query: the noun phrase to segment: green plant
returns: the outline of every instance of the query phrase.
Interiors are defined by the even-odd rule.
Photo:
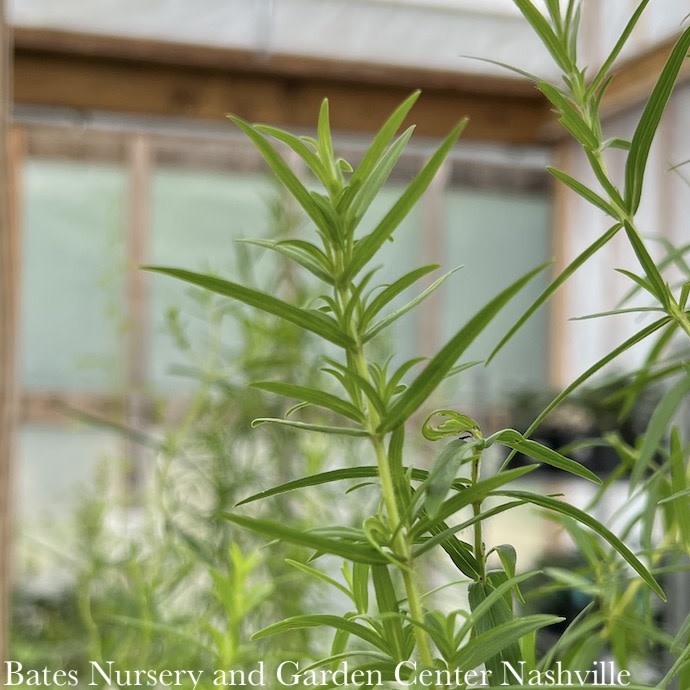
[[[640,547],[653,571],[663,578],[674,572],[687,572],[689,541],[687,430],[678,417],[680,406],[690,390],[688,359],[690,272],[686,260],[688,246],[675,247],[665,239],[646,238],[635,217],[642,201],[650,148],[680,70],[690,48],[690,28],[684,31],[675,45],[647,101],[631,138],[605,137],[600,106],[614,75],[614,64],[649,2],[640,2],[604,63],[592,74],[579,64],[577,50],[581,6],[576,2],[546,1],[547,13],[543,16],[529,0],[514,0],[563,73],[557,85],[528,74],[556,110],[561,124],[583,150],[590,167],[592,182],[574,179],[567,171],[549,168],[553,176],[610,218],[613,225],[568,265],[506,335],[496,352],[548,297],[592,256],[622,231],[639,264],[639,274],[626,269],[616,269],[632,281],[631,289],[616,309],[589,318],[625,313],[655,318],[594,364],[548,404],[525,432],[531,434],[554,408],[579,387],[629,349],[650,339],[646,361],[619,390],[607,398],[621,407],[620,420],[626,420],[638,399],[653,384],[664,382],[666,391],[654,408],[644,433],[632,442],[623,440],[619,434],[609,433],[594,443],[614,448],[621,464],[593,500],[599,503],[617,479],[629,472],[631,503],[641,506],[626,517],[620,533],[628,541],[634,528],[639,528]],[[636,650],[631,630],[646,638],[647,654],[653,643],[669,651],[675,659],[657,686],[665,689],[677,674],[682,688],[690,682],[689,616],[674,636],[659,626],[650,599],[640,592],[639,582],[611,572],[610,556],[572,521],[565,525],[589,564],[587,586],[598,593],[596,610],[584,616],[569,638],[571,654],[597,654],[606,643],[621,665],[629,663]],[[624,159],[624,177],[619,180],[608,169],[613,149]],[[680,281],[670,285],[665,275],[672,266],[682,275]],[[651,243],[660,243],[665,256],[654,262]],[[641,305],[632,300],[642,295],[646,301]],[[597,633],[585,639],[583,630]],[[676,340],[686,341],[679,349]],[[569,647],[562,639],[561,650]]]
[[[374,491],[379,508],[358,527],[334,526],[308,529],[233,511],[225,519],[273,539],[311,548],[317,558],[328,555],[345,560],[344,582],[308,563],[297,566],[346,594],[354,607],[351,611],[294,615],[257,633],[257,637],[315,627],[333,629],[332,647],[312,665],[332,671],[344,660],[354,661],[345,674],[352,684],[367,687],[390,681],[452,687],[471,686],[484,671],[492,685],[534,683],[552,670],[539,667],[534,633],[561,620],[551,615],[518,615],[519,585],[532,574],[516,575],[516,552],[509,544],[485,545],[482,525],[492,516],[526,503],[560,515],[592,532],[614,556],[617,572],[634,571],[635,588],[642,582],[661,599],[665,595],[647,568],[625,543],[591,515],[553,497],[511,486],[535,466],[501,470],[491,477],[482,473],[482,457],[491,446],[504,446],[586,480],[598,482],[597,477],[576,462],[507,428],[486,437],[473,419],[452,409],[429,410],[429,398],[443,380],[463,367],[457,360],[493,317],[542,267],[536,269],[499,293],[424,364],[415,358],[393,369],[389,360],[381,361],[371,354],[376,338],[447,279],[448,273],[397,310],[390,310],[390,302],[438,266],[416,268],[389,285],[374,285],[376,255],[427,187],[466,124],[459,122],[376,227],[368,234],[358,233],[358,225],[412,136],[412,127],[395,137],[418,95],[414,93],[391,115],[355,168],[335,155],[326,100],[320,110],[316,139],[297,137],[274,127],[250,124],[233,116],[234,123],[249,137],[310,220],[316,238],[260,242],[263,247],[287,256],[319,280],[325,292],[306,305],[212,276],[172,267],[148,267],[152,270],[191,283],[296,325],[338,349],[339,356],[324,357],[321,380],[307,385],[284,380],[257,381],[254,387],[297,401],[286,417],[257,417],[253,426],[280,425],[328,435],[362,437],[368,444],[371,463],[303,476],[243,500],[245,504],[313,486],[353,480],[357,491]],[[432,597],[425,587],[421,565],[431,551],[445,551],[467,587],[470,610],[439,611],[431,608]],[[422,434],[430,442],[450,438],[428,471],[416,465],[404,448],[408,425],[422,414]],[[294,173],[271,140],[287,146],[302,159],[313,178],[306,186]],[[336,416],[339,423],[325,424],[313,416],[317,409]],[[675,301],[679,328],[688,320]],[[461,530],[472,534],[469,544],[456,536]],[[529,3],[520,3],[534,22]],[[491,567],[493,553],[501,567]]]

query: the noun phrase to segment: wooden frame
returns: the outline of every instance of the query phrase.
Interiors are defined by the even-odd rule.
[[[528,82],[512,78],[386,66],[289,55],[258,55],[254,52],[165,42],[16,27],[15,34],[14,103],[69,108],[87,114],[97,110],[222,121],[229,111],[247,119],[294,127],[312,127],[321,101],[327,95],[332,103],[332,128],[355,132],[374,132],[391,112],[412,90],[420,88],[425,92],[413,112],[418,134],[443,137],[463,115],[471,117],[464,138],[529,145],[541,141],[543,125],[553,118],[540,94]]]
[[[526,80],[503,77],[280,54],[264,55],[251,51],[16,26],[14,33],[13,99],[15,104],[69,109],[87,119],[95,111],[196,119],[221,122],[229,111],[253,121],[269,121],[275,125],[310,128],[324,95],[332,100],[333,129],[359,133],[375,131],[396,105],[415,88],[424,92],[413,113],[419,135],[444,136],[461,116],[470,116],[470,123],[462,138],[512,144],[546,144],[564,136],[543,96]],[[640,103],[647,96],[675,42],[675,36],[620,64],[604,100],[604,115],[611,115]],[[690,79],[690,63],[682,68],[679,81]]]
[[[0,684],[5,685],[5,662],[8,658],[10,610],[10,596],[12,577],[12,498],[13,466],[17,421],[16,331],[19,303],[18,295],[19,245],[15,209],[11,201],[14,197],[11,170],[14,139],[10,138],[8,98],[12,56],[5,16],[5,3],[0,0],[0,347]]]
[[[12,553],[13,539],[12,528],[14,471],[13,466],[19,420],[19,397],[17,337],[19,318],[19,277],[21,253],[21,224],[19,200],[21,196],[21,172],[25,155],[25,139],[23,129],[9,127],[4,107],[0,120],[0,351],[0,685],[3,681],[8,649],[9,596],[12,577]],[[7,67],[3,55],[0,59],[0,71]]]

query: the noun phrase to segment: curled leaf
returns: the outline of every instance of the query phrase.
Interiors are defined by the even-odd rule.
[[[466,437],[468,433],[475,439],[478,440],[482,438],[481,431],[477,422],[469,416],[445,409],[440,409],[431,413],[424,423],[422,429],[423,436],[428,440],[434,441],[449,436],[458,436]],[[446,417],[446,420],[434,427],[431,423],[431,419],[438,416]]]

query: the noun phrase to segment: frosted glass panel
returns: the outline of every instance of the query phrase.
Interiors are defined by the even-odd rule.
[[[21,323],[22,383],[28,389],[111,391],[117,388],[122,372],[121,332],[123,293],[123,224],[125,197],[125,177],[122,169],[94,164],[32,160],[26,164],[24,175],[22,305]]]
[[[74,428],[58,428],[27,424],[20,432],[18,440],[18,459],[13,498],[15,515],[17,568],[23,584],[52,592],[72,580],[73,555],[78,531],[78,513],[91,501],[100,497],[94,494],[94,481],[98,473],[107,471],[111,481],[122,468],[122,441],[117,435],[86,427]],[[117,488],[122,485],[111,482],[107,485]]]
[[[190,171],[160,170],[155,173],[153,189],[153,230],[152,257],[155,264],[187,268],[196,271],[217,273],[227,279],[242,282],[237,271],[253,271],[259,281],[270,267],[270,257],[263,257],[248,267],[239,261],[236,239],[265,237],[269,235],[269,213],[266,205],[276,195],[267,177],[256,174],[218,174]],[[184,380],[171,374],[171,366],[188,362],[176,347],[166,327],[165,314],[169,307],[179,307],[194,343],[202,348],[207,315],[190,297],[190,287],[170,278],[153,275],[152,280],[152,318],[153,322],[151,376],[157,389],[165,391],[188,387]],[[226,337],[231,345],[234,339],[231,330]]]
[[[368,269],[378,268],[371,285],[391,283],[422,264],[421,252],[422,236],[422,207],[419,203],[410,212],[396,230],[391,240],[385,243]],[[417,333],[420,314],[414,310],[405,315],[386,331],[382,344],[383,352],[387,349],[395,352],[396,361],[400,362],[419,355]],[[360,226],[360,234],[371,232],[404,191],[404,187],[396,185],[388,185],[375,199]],[[418,293],[423,282],[419,282],[400,295],[385,308],[381,315],[385,315],[404,305]]]
[[[448,262],[464,266],[444,293],[444,327],[447,338],[485,304],[513,281],[550,258],[550,242],[548,228],[548,203],[545,197],[514,196],[473,191],[450,191],[446,203],[448,229],[446,243]],[[457,393],[460,398],[492,404],[504,401],[506,393],[526,386],[534,388],[545,385],[547,380],[547,314],[542,308],[487,368],[480,366],[467,372]],[[549,274],[547,270],[531,282],[499,315],[468,351],[463,360],[484,360],[506,331],[546,286]]]

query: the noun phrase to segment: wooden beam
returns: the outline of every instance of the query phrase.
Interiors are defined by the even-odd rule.
[[[151,196],[153,156],[149,139],[143,135],[135,135],[129,143],[129,221],[126,242],[129,265],[126,273],[127,347],[127,363],[126,426],[136,433],[143,432],[145,413],[148,402],[146,387],[149,377],[150,327],[149,274],[139,270],[138,266],[150,263],[151,223]],[[143,472],[145,456],[143,446],[130,436],[127,443],[127,454],[128,468],[126,480],[126,496],[136,504],[141,500],[143,493]]]
[[[249,139],[229,125],[225,131],[176,133],[147,132],[157,166],[237,173],[266,171],[265,163]],[[47,124],[41,121],[26,121],[28,155],[43,159],[62,159],[127,164],[128,143],[133,135],[131,129],[115,129],[64,124]],[[534,165],[523,165],[508,156],[504,160],[486,161],[462,158],[462,149],[457,149],[457,159],[452,153],[448,160],[450,177],[448,185],[467,188],[500,190],[505,193],[540,193],[546,190],[549,177],[545,169]],[[391,181],[407,182],[417,172],[428,156],[427,147],[411,147],[403,155],[391,174]],[[341,137],[336,144],[338,153],[354,165],[358,163],[365,149],[363,142]]]
[[[548,303],[548,385],[555,390],[560,390],[569,383],[567,364],[570,356],[569,341],[566,331],[568,324],[568,301],[567,296],[568,284],[566,283],[553,294]],[[554,258],[554,265],[552,271],[552,278],[558,276],[568,265],[571,259],[568,252],[568,234],[570,230],[569,220],[572,209],[572,192],[568,187],[552,180],[551,231],[552,254]],[[576,145],[566,139],[557,144],[555,151],[555,168],[572,172],[572,149]]]
[[[312,128],[320,102],[326,96],[332,100],[333,129],[369,133],[376,130],[394,107],[415,88],[424,92],[412,115],[420,135],[443,136],[462,115],[471,117],[464,138],[519,144],[548,143],[564,135],[544,99],[528,81],[511,78],[283,54],[264,55],[253,51],[53,30],[19,27],[15,28],[14,103],[74,109],[87,117],[91,111],[182,117],[221,121],[230,111],[252,121],[264,121],[284,126]],[[606,118],[645,101],[677,39],[673,37],[619,64],[601,110]],[[690,62],[681,69],[679,81],[690,79]]]
[[[417,238],[419,255],[423,265],[442,264],[446,251],[445,243],[447,239],[447,193],[451,170],[450,164],[446,160],[441,166],[426,191],[421,201],[422,229]],[[431,356],[440,349],[443,343],[443,305],[440,290],[427,297],[424,308],[418,311],[417,352],[424,356]],[[434,273],[425,277],[420,284],[427,288],[438,278],[438,274]]]
[[[12,470],[17,424],[17,358],[16,354],[18,313],[18,296],[19,238],[15,221],[11,169],[13,152],[9,132],[8,101],[11,53],[9,34],[5,20],[4,1],[0,0],[0,346],[0,685],[5,686],[5,662],[9,657],[9,638],[12,549]]]
[[[264,121],[283,126],[313,128],[321,99],[330,98],[333,129],[369,133],[376,130],[395,107],[413,90],[421,87],[423,95],[412,114],[419,135],[442,136],[463,116],[471,117],[464,138],[520,144],[541,142],[544,124],[553,118],[542,96],[527,81],[510,78],[381,65],[289,55],[265,56],[249,51],[17,27],[15,37],[14,103],[68,108],[80,111],[104,111],[195,118],[220,121],[230,112],[252,121]]]

